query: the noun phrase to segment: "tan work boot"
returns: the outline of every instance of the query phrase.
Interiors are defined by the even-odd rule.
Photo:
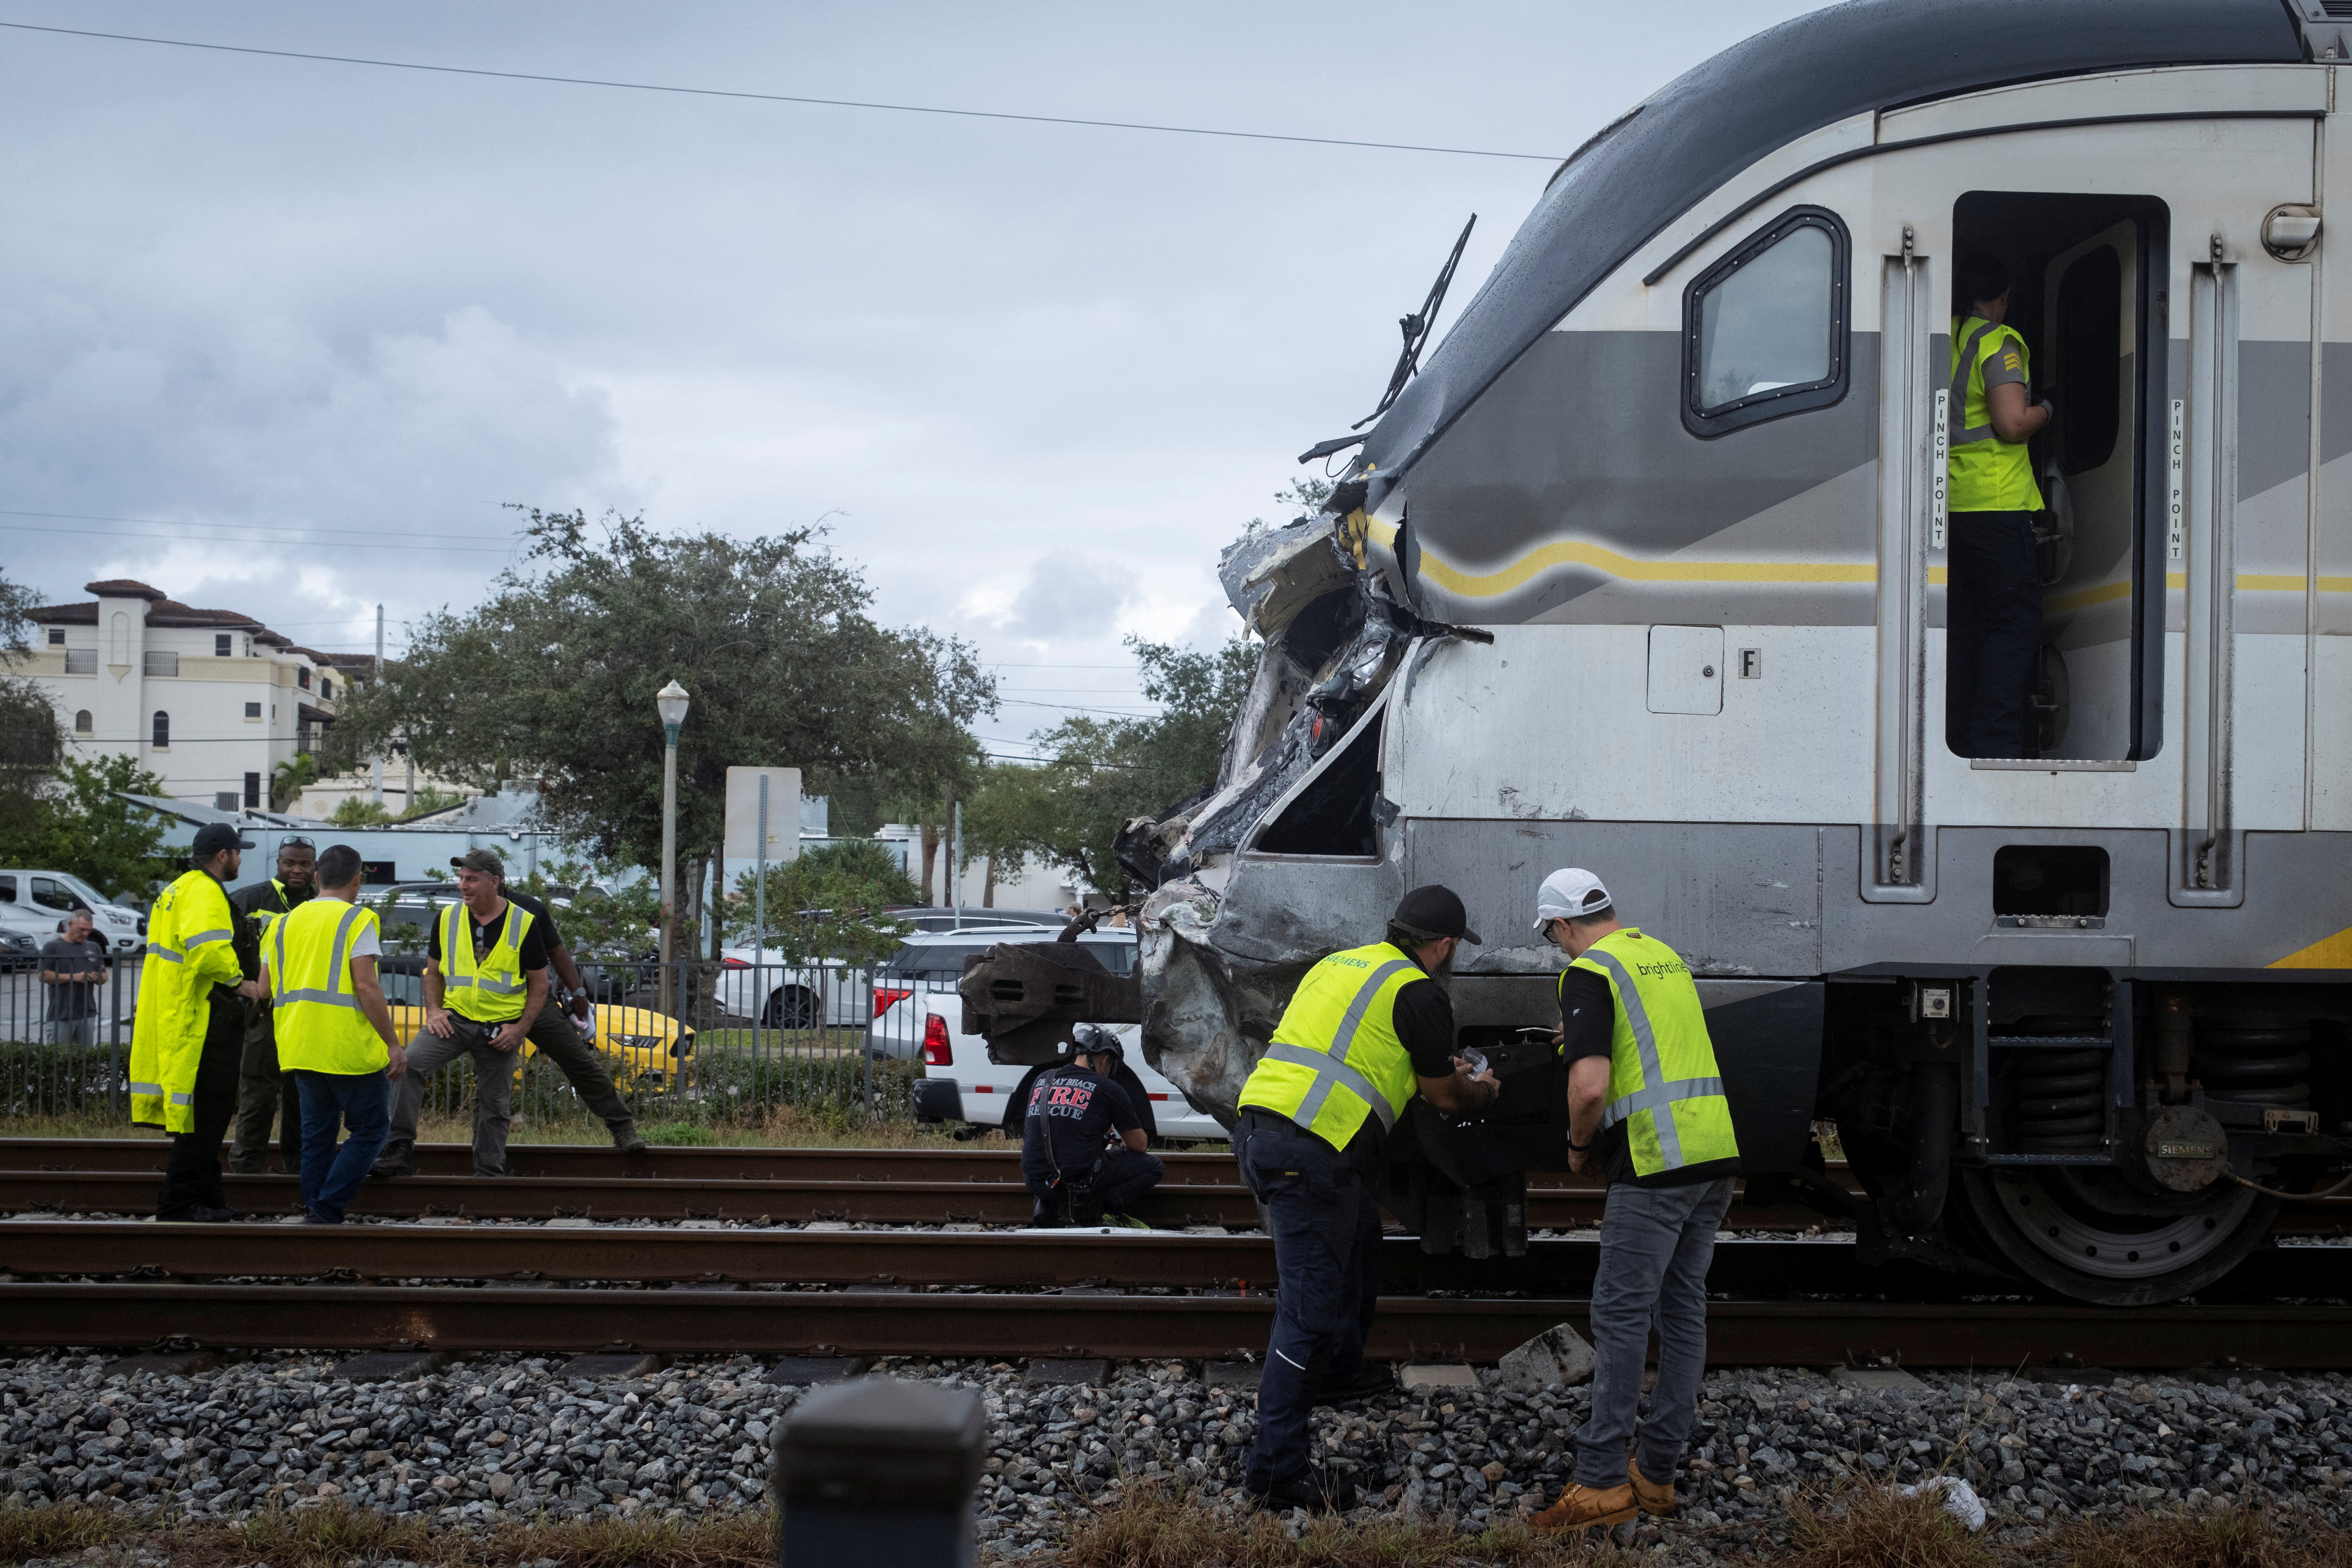
[[[1664,1516],[1671,1513],[1677,1504],[1672,1482],[1657,1483],[1648,1480],[1640,1470],[1637,1459],[1629,1456],[1628,1473],[1630,1483],[1639,1507],[1644,1511],[1654,1516]]]
[[[1595,1526],[1612,1526],[1633,1519],[1638,1511],[1633,1487],[1630,1484],[1600,1489],[1571,1483],[1564,1489],[1555,1503],[1531,1518],[1530,1526],[1538,1534],[1580,1534]]]

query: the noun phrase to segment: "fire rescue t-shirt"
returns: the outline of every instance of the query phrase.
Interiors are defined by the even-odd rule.
[[[1088,1070],[1069,1066],[1041,1076],[1034,1084],[1025,1115],[1022,1164],[1024,1179],[1034,1189],[1052,1180],[1056,1162],[1064,1174],[1076,1175],[1091,1168],[1115,1136],[1143,1126],[1127,1093],[1116,1081]],[[1050,1159],[1045,1142],[1049,1136],[1053,1141]]]

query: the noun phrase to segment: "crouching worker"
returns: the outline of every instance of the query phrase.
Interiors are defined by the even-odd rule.
[[[1022,1166],[1024,1181],[1036,1200],[1036,1224],[1050,1226],[1115,1224],[1148,1229],[1146,1223],[1129,1216],[1129,1206],[1162,1179],[1163,1163],[1146,1150],[1147,1135],[1129,1095],[1113,1079],[1123,1059],[1123,1047],[1115,1033],[1097,1026],[1082,1025],[1074,1032],[1076,1047],[1070,1066],[1044,1073],[1033,1085],[1024,1123]]]
[[[1739,1157],[1732,1120],[1696,987],[1685,963],[1665,943],[1620,923],[1607,888],[1589,871],[1567,868],[1547,878],[1538,893],[1535,930],[1570,955],[1559,988],[1570,1117],[1570,1169],[1605,1171],[1608,1187],[1589,1318],[1597,1358],[1588,1417],[1577,1433],[1573,1479],[1554,1504],[1530,1521],[1538,1532],[1574,1534],[1631,1520],[1638,1510],[1662,1516],[1675,1508],[1674,1480],[1696,1419],[1696,1403],[1706,1364],[1706,1279],[1717,1230],[1732,1198]],[[1654,1323],[1659,1338],[1658,1377],[1645,1413],[1640,1411],[1647,1345]]]
[[[363,1184],[389,1133],[390,1083],[404,1072],[405,1059],[378,978],[380,939],[377,917],[358,901],[363,869],[357,850],[337,844],[317,858],[318,896],[276,920],[264,957],[264,997],[273,999],[278,1065],[293,1077],[300,1097],[300,1185],[308,1223],[341,1224],[352,1197]],[[337,1134],[347,1128],[349,1135],[338,1148]]]

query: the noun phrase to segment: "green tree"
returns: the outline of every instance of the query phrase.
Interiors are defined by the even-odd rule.
[[[327,819],[329,825],[343,827],[353,827],[388,824],[395,819],[384,804],[353,795],[342,799]]]
[[[1215,784],[1227,736],[1255,675],[1258,651],[1237,636],[1213,652],[1199,652],[1130,637],[1144,695],[1163,710],[1151,718],[1109,718],[1078,714],[1032,738],[1049,755],[1035,790],[1019,795],[1022,828],[1013,838],[1049,861],[1069,867],[1095,887],[1118,897],[1133,890],[1131,879],[1117,860],[1112,845],[1119,830],[1135,816],[1158,816]]]
[[[0,823],[0,863],[35,866],[71,873],[110,896],[141,902],[182,867],[163,851],[165,822],[147,808],[121,797],[126,795],[163,795],[164,783],[131,756],[107,755],[86,761],[64,758],[52,783],[33,799],[31,810]]]
[[[851,838],[803,850],[794,861],[768,868],[766,890],[767,951],[787,963],[801,964],[829,958],[857,965],[876,964],[894,952],[912,926],[887,914],[889,908],[914,903],[920,893],[896,854],[875,839]],[[748,869],[737,878],[738,913],[749,927],[758,878]]]
[[[339,767],[405,741],[421,768],[482,785],[508,778],[535,778],[548,824],[593,848],[599,858],[650,868],[659,863],[664,739],[655,714],[655,692],[675,678],[695,702],[679,739],[680,925],[697,922],[688,898],[722,838],[725,771],[730,765],[800,765],[814,794],[845,773],[939,778],[971,742],[959,726],[993,704],[993,685],[965,644],[876,624],[864,578],[802,527],[755,539],[656,533],[641,518],[607,517],[596,537],[583,515],[529,510],[526,561],[504,573],[478,608],[428,616],[414,628],[407,653],[351,700],[331,732]]]
[[[64,739],[57,710],[45,691],[30,680],[0,673],[0,816],[23,824],[37,814],[36,803],[64,752]],[[33,592],[0,575],[0,672],[16,660],[32,653],[30,611],[36,606]]]
[[[270,806],[273,811],[284,812],[291,806],[309,784],[317,781],[320,773],[315,756],[305,752],[278,764],[272,773],[269,787]]]

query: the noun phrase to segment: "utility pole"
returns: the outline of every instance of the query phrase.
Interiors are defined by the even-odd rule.
[[[372,686],[383,679],[384,660],[384,628],[383,607],[380,602],[376,607],[374,663],[371,671],[370,681]],[[380,752],[372,762],[372,800],[380,806],[383,801],[383,761]]]
[[[960,930],[961,922],[961,875],[962,858],[961,801],[954,802],[949,856],[949,874],[952,889],[951,898],[955,927]]]
[[[676,827],[677,741],[688,707],[688,695],[673,678],[656,695],[656,707],[665,732],[664,775],[660,895],[662,914],[659,950],[661,970],[660,1007],[665,1014],[672,1013],[674,980],[672,967],[677,921],[676,896]]]

